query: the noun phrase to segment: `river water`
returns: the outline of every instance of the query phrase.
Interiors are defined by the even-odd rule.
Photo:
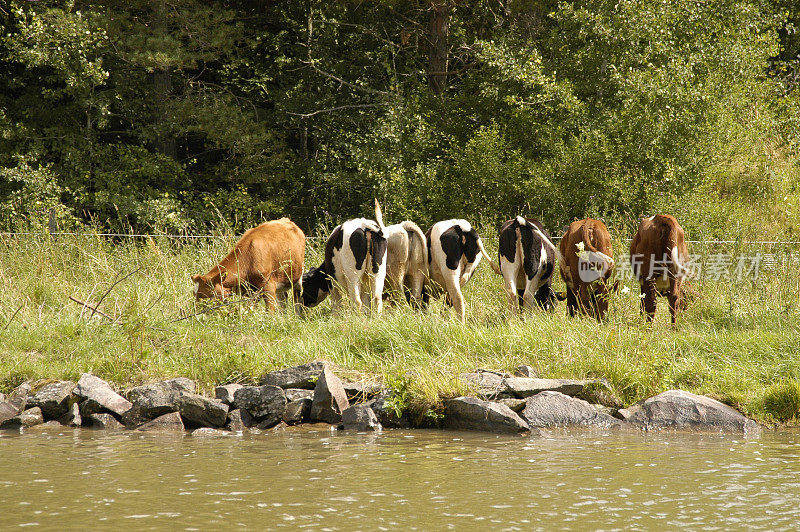
[[[254,529],[388,530],[675,529],[796,529],[800,524],[800,433],[768,433],[755,440],[721,435],[555,432],[531,439],[476,433],[394,430],[376,434],[341,434],[326,428],[240,436],[206,437],[129,432],[107,433],[68,429],[27,434],[0,434],[0,531],[19,526],[46,529],[108,529],[203,530],[238,527]]]

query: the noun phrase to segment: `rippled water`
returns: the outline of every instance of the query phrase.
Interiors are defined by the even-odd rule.
[[[430,431],[389,431],[375,435],[340,434],[322,430],[218,438],[128,433],[107,434],[69,429],[55,432],[0,436],[0,530],[15,527],[69,528],[204,529],[227,527],[351,530],[401,529],[405,530],[482,529],[503,530],[560,529],[795,529],[800,521],[800,433],[767,434],[750,441],[728,436],[555,433],[532,439],[479,434]]]

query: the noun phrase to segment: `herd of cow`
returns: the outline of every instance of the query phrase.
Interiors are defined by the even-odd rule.
[[[556,248],[548,233],[538,221],[518,216],[502,225],[499,236],[499,264],[493,261],[486,251],[479,235],[467,220],[455,219],[437,222],[425,233],[411,220],[385,227],[380,205],[375,201],[375,220],[360,218],[346,221],[334,229],[326,242],[323,264],[304,273],[305,236],[301,229],[287,218],[266,222],[246,232],[226,257],[206,274],[192,276],[196,298],[225,298],[235,292],[252,291],[264,298],[270,309],[286,300],[289,291],[294,291],[295,301],[311,308],[330,295],[336,308],[345,296],[359,309],[367,307],[380,314],[385,296],[402,295],[416,308],[427,306],[429,298],[443,295],[463,322],[466,316],[461,287],[471,278],[483,256],[503,279],[511,312],[538,307],[552,312],[558,300],[566,300],[569,314],[584,313],[601,320],[608,311],[610,292],[618,290],[618,281],[612,281],[614,262],[610,234],[602,220],[586,219],[572,222]],[[642,293],[642,311],[650,321],[655,314],[657,294],[668,297],[673,325],[680,309],[685,307],[684,286],[689,258],[683,230],[673,216],[657,215],[642,220],[631,245],[630,258],[633,272],[640,284]],[[567,292],[556,295],[551,286],[557,260]]]

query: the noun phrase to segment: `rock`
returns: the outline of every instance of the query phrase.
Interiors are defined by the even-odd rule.
[[[605,379],[596,380],[588,382],[580,393],[576,395],[577,398],[582,399],[590,403],[597,404],[614,409],[619,409],[623,407],[621,400],[614,394],[609,382]]]
[[[312,420],[318,420],[327,422],[331,424],[337,424],[341,422],[341,413],[350,406],[345,392],[341,382],[326,364],[317,382],[314,392],[311,409],[310,416]]]
[[[103,430],[119,430],[125,428],[113,415],[106,413],[96,413],[90,415],[88,418],[91,428]]]
[[[345,409],[342,413],[342,422],[344,430],[354,430],[359,432],[376,431],[380,431],[382,428],[373,410],[369,407],[362,405],[356,405]]]
[[[479,370],[475,372],[461,374],[462,380],[466,381],[474,391],[482,397],[489,398],[494,398],[499,396],[508,392],[508,388],[505,383],[505,375],[493,372]]]
[[[60,430],[64,429],[64,425],[59,422],[55,420],[52,420],[47,422],[33,426],[28,429],[30,431],[41,431]]]
[[[506,405],[469,397],[459,397],[444,401],[444,419],[443,426],[448,429],[461,430],[474,430],[500,433],[523,434],[530,432],[529,425]]]
[[[526,405],[522,415],[531,427],[573,426],[598,427],[602,428],[621,426],[620,421],[606,414],[599,412],[588,402],[568,396],[562,393],[554,391],[545,391],[526,399]]]
[[[236,391],[234,397],[234,407],[240,409],[244,409],[261,425],[272,426],[280,421],[286,408],[287,403],[285,393],[280,387],[272,385],[265,385],[263,386],[245,386]]]
[[[227,430],[235,432],[241,432],[256,424],[255,420],[250,415],[246,410],[236,409],[230,411],[228,415],[228,422],[226,426]]]
[[[318,378],[326,365],[323,361],[315,361],[309,363],[272,372],[266,374],[261,378],[260,383],[262,386],[267,385],[278,386],[282,388],[290,388],[313,389]]]
[[[14,429],[19,428],[20,425],[15,421],[11,421],[19,415],[25,409],[27,401],[25,396],[19,397],[13,397],[13,395],[0,403],[0,429]]]
[[[29,383],[25,382],[16,387],[6,399],[9,400],[17,398],[21,398],[29,396],[31,391],[31,386]]]
[[[233,404],[235,392],[243,386],[239,384],[226,384],[228,385],[217,386],[215,389],[215,398],[230,406]]]
[[[312,403],[312,399],[308,398],[303,398],[288,402],[284,413],[281,419],[288,425],[294,425],[302,422],[308,419],[310,412]]]
[[[42,411],[44,418],[50,420],[59,418],[63,416],[68,412],[70,404],[70,398],[76,383],[69,381],[61,381],[48,384],[39,389],[34,395],[28,397],[27,405],[30,407],[39,407]]]
[[[290,389],[284,389],[288,403],[294,401],[301,399],[313,399],[314,390],[300,389]]]
[[[182,432],[184,431],[184,426],[180,414],[177,412],[171,412],[160,416],[138,427],[137,430],[142,431],[160,431],[165,432],[169,431]]]
[[[185,422],[191,425],[198,425],[208,427],[221,427],[226,424],[228,411],[228,406],[220,400],[207,398],[197,394],[183,394],[179,400],[179,411],[181,416]]]
[[[750,433],[758,433],[761,429],[760,425],[732,408],[711,398],[680,390],[669,390],[636,404],[630,408],[619,411],[620,416],[629,422],[646,430],[669,429]]]
[[[88,373],[83,373],[73,391],[73,394],[85,400],[89,400],[110,413],[121,416],[132,407],[132,403],[114,391],[108,383],[101,379]]]
[[[92,399],[87,399],[79,403],[79,408],[81,417],[88,419],[91,415],[103,412],[103,407],[96,401]]]
[[[185,394],[195,394],[196,386],[194,382],[185,378],[176,378],[168,380],[144,385],[127,390],[124,395],[133,405],[122,417],[122,421],[126,426],[131,427],[152,420],[165,414],[178,411],[180,406],[180,397]]]
[[[57,420],[63,425],[71,427],[78,427],[82,425],[82,419],[80,414],[79,407],[78,403],[73,401],[70,405],[66,414],[65,414]]]
[[[17,416],[19,418],[21,426],[24,428],[28,428],[44,423],[43,413],[39,407],[34,407],[26,410]]]
[[[212,428],[208,427],[201,427],[191,432],[191,436],[200,437],[224,437],[232,435],[230,432]]]
[[[578,395],[583,390],[585,385],[592,381],[582,380],[558,379],[546,379],[515,377],[510,377],[505,379],[505,383],[510,393],[519,398],[526,398],[537,394],[544,391],[555,391],[570,396]]]
[[[527,365],[520,365],[515,368],[513,375],[515,377],[538,378],[539,376],[535,369],[531,366]]]
[[[519,414],[524,409],[526,405],[526,401],[524,399],[510,398],[505,398],[494,400],[498,403],[507,406],[513,411]]]
[[[376,398],[363,404],[365,406],[370,407],[376,415],[378,420],[383,427],[390,428],[411,428],[411,424],[404,416],[398,417],[394,409],[390,407],[392,395],[392,391],[385,391]]]
[[[349,401],[362,402],[372,398],[378,395],[384,391],[384,389],[381,385],[373,383],[355,382],[343,382],[342,386]]]

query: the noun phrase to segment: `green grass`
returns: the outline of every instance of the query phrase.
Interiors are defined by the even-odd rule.
[[[316,359],[327,359],[343,368],[343,376],[367,375],[385,382],[407,382],[411,406],[418,412],[435,411],[442,397],[468,392],[456,375],[479,368],[510,370],[521,363],[534,366],[542,377],[606,377],[626,405],[673,387],[713,396],[762,421],[798,421],[796,382],[800,377],[800,304],[796,267],[764,272],[759,283],[704,280],[696,284],[700,296],[682,317],[678,331],[669,327],[666,300],[661,298],[655,324],[646,326],[639,314],[639,287],[614,295],[608,323],[599,324],[589,318],[567,318],[563,304],[553,315],[536,312],[522,319],[508,316],[501,280],[484,264],[465,289],[468,319],[463,326],[441,302],[434,302],[426,312],[417,312],[405,305],[389,306],[379,318],[346,312],[333,316],[327,303],[300,317],[291,309],[269,314],[262,304],[240,299],[215,310],[194,303],[189,276],[209,270],[234,241],[233,236],[188,244],[164,240],[112,243],[90,235],[74,237],[7,237],[0,240],[0,392],[24,381],[42,379],[75,379],[88,370],[122,387],[161,378],[187,376],[207,390],[219,383],[255,381],[263,372]],[[103,312],[117,319],[116,323],[82,309],[69,296],[95,303],[123,274],[135,273],[117,284],[99,306]],[[308,251],[307,266],[320,263],[318,240]],[[496,245],[494,235],[484,230],[484,238],[490,250]],[[689,249],[707,255],[722,251],[716,249]],[[793,383],[792,393],[782,389]]]

